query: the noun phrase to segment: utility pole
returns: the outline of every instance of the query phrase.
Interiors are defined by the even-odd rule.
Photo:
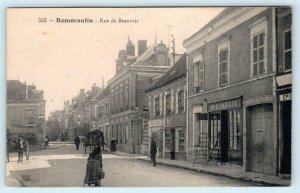
[[[175,39],[173,35],[172,36],[172,42],[171,40],[172,44],[172,48],[171,46],[172,50],[173,60],[173,64],[175,64],[175,54],[176,56],[175,47]]]

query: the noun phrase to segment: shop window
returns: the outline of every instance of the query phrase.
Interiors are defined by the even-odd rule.
[[[290,29],[286,31],[283,34],[283,41],[284,39],[283,47],[283,51],[284,53],[283,52],[284,62],[284,70],[287,71],[291,70],[292,66],[292,46],[291,35],[291,31]]]
[[[184,111],[184,90],[182,90],[178,92],[178,113],[183,113]]]
[[[193,80],[194,84],[194,92],[198,93],[204,90],[204,63],[203,61],[199,61],[195,63],[194,62],[193,66],[194,82]]]
[[[160,100],[159,102],[160,98],[158,97],[156,97],[155,100],[155,117],[161,116],[160,115]]]
[[[172,114],[171,109],[171,94],[167,94],[165,98],[166,98],[166,104],[165,109],[166,107],[166,115],[171,115]]]
[[[170,137],[171,133],[170,135],[170,130],[166,130],[165,133],[165,148],[166,150],[170,150],[171,136]]]
[[[179,130],[178,133],[179,141],[178,145],[179,144],[178,150],[180,151],[178,152],[184,152],[185,150],[185,139],[184,130]]]
[[[209,114],[209,147],[212,149],[219,149],[220,147],[220,142],[221,128],[220,114],[219,113]]]
[[[229,113],[229,149],[236,150],[240,150],[241,148],[241,119],[240,110],[230,110]]]
[[[228,84],[228,67],[229,55],[228,48],[224,48],[220,50],[219,51],[219,86],[224,86]]]

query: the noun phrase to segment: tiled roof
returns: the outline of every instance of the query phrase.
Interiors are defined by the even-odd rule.
[[[147,88],[147,92],[164,85],[174,80],[184,76],[186,75],[186,54],[187,53],[183,54],[173,66],[157,81],[153,86],[148,89]]]

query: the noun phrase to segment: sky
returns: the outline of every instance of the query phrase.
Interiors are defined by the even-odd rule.
[[[89,90],[94,83],[100,87],[104,78],[105,85],[115,74],[115,60],[120,49],[124,49],[128,40],[128,36],[135,45],[137,50],[137,41],[141,39],[147,40],[148,46],[155,42],[155,35],[158,42],[162,41],[168,46],[169,34],[175,36],[176,46],[176,53],[184,53],[185,50],[182,45],[183,41],[199,30],[214,17],[224,9],[222,8],[209,8],[207,7],[203,8],[88,8],[41,8],[7,9],[7,80],[19,80],[28,84],[32,84],[36,85],[37,89],[44,91],[44,97],[46,101],[46,118],[51,111],[63,109],[64,100],[70,100],[78,94],[80,89]],[[82,19],[86,18],[93,19],[94,23],[60,23],[56,22],[57,18],[66,19]],[[125,19],[138,20],[138,23],[111,23],[112,19],[119,20],[119,18]],[[100,23],[101,19],[111,21],[106,23]],[[43,22],[45,17],[48,22]]]

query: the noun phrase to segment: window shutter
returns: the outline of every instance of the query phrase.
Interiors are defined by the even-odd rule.
[[[152,104],[152,112],[154,118],[155,116],[155,110],[156,112],[155,103],[156,95],[153,95]]]
[[[184,94],[183,99],[184,108],[184,112],[186,112],[186,100],[187,102],[186,98],[186,94],[187,90],[185,88],[183,91]]]
[[[171,111],[173,114],[174,110],[174,90],[171,90],[171,105],[170,103],[171,107]]]
[[[163,100],[162,93],[160,93],[159,96],[159,102],[160,100],[159,104],[160,110],[160,115],[164,114],[163,113]]]
[[[178,91],[176,91],[175,100],[175,112],[177,115],[178,111]]]
[[[166,115],[166,99],[167,93],[166,91],[164,95],[164,99],[163,104],[164,102],[163,109],[163,115]]]

